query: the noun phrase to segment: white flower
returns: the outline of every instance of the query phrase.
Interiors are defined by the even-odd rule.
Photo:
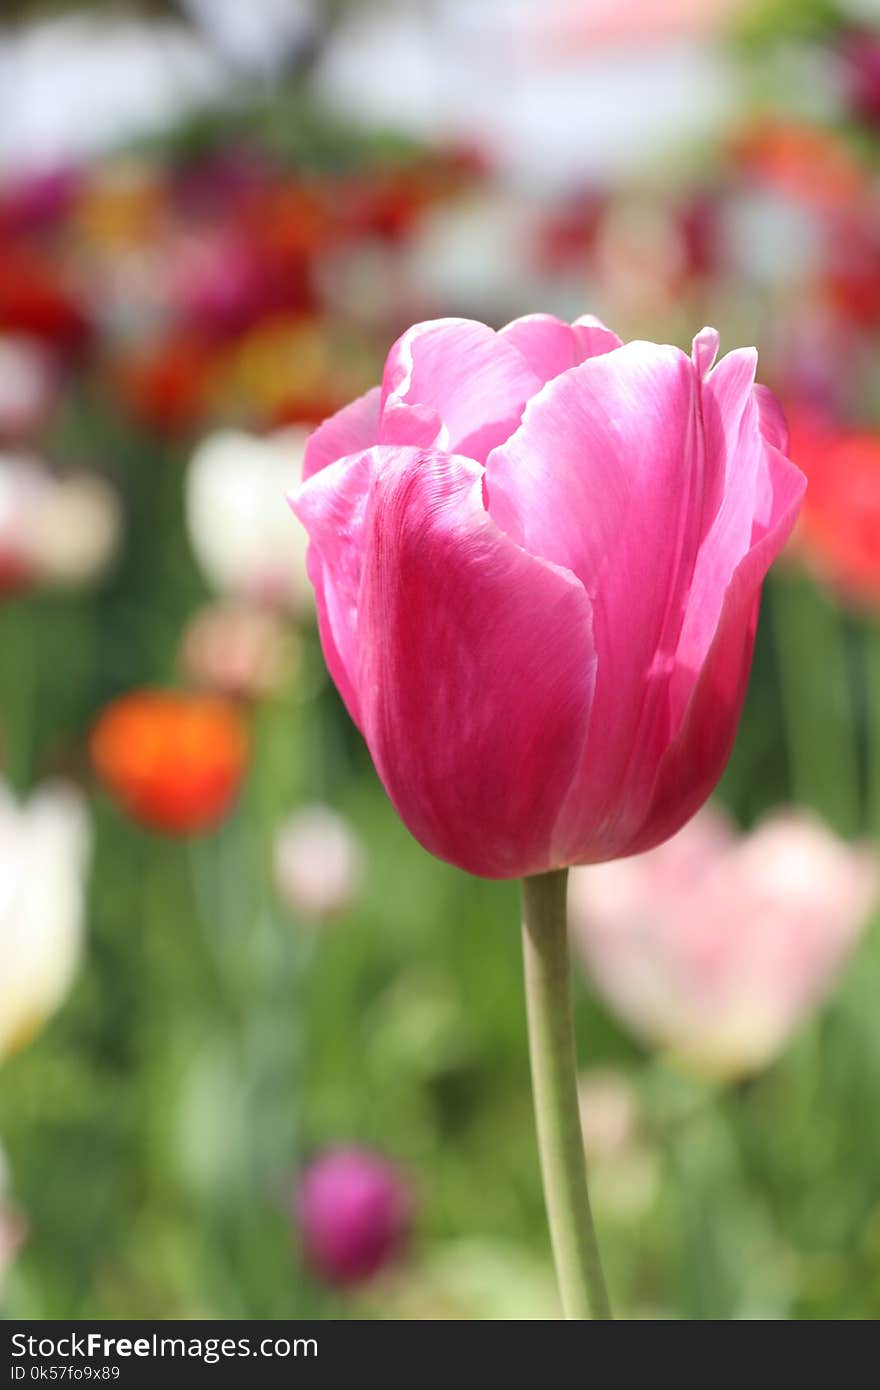
[[[28,541],[28,549],[37,572],[48,582],[61,585],[86,583],[96,578],[107,568],[117,549],[121,525],[119,501],[114,490],[100,477],[83,474],[53,479],[33,516]]]
[[[224,430],[206,437],[197,448],[188,466],[186,482],[186,516],[192,548],[208,582],[221,593],[298,610],[311,604],[311,588],[305,572],[306,533],[287,506],[286,495],[299,482],[308,429],[292,427],[265,438]]]
[[[25,804],[20,804],[5,784],[0,782],[0,1059],[27,1043],[60,1004],[70,988],[81,955],[84,924],[84,887],[90,849],[90,832],[84,802],[74,790],[57,783],[38,790]]]
[[[329,807],[313,804],[303,808],[289,817],[278,830],[275,840],[275,880],[281,899],[295,912],[314,918],[326,918],[345,909],[356,897],[362,883],[365,852],[347,821]]]
[[[99,477],[86,474],[57,476],[38,458],[16,453],[0,455],[0,570],[10,578],[27,583],[79,584],[91,581],[103,571],[115,552],[120,532],[120,507],[115,491]]]

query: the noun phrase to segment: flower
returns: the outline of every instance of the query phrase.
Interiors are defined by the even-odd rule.
[[[364,855],[360,842],[346,820],[328,806],[315,805],[303,807],[283,822],[276,834],[274,848],[275,880],[280,897],[296,913],[317,919],[327,918],[344,910],[356,897],[363,879]]]
[[[306,1260],[320,1277],[334,1285],[351,1285],[367,1280],[398,1257],[406,1242],[411,1225],[413,1205],[409,1189],[395,1167],[368,1149],[352,1147],[329,1150],[313,1161],[302,1176],[294,1202]]]
[[[880,127],[880,34],[866,30],[853,30],[844,34],[840,47],[845,86],[853,112],[869,126]]]
[[[307,443],[303,481],[290,500],[309,535],[308,569],[317,593],[321,642],[331,674],[365,739],[389,795],[414,836],[435,855],[486,877],[506,878],[638,852],[665,840],[699,808],[719,778],[732,744],[748,677],[762,579],[793,526],[805,480],[784,456],[785,426],[773,396],[754,384],[756,353],[734,351],[713,368],[718,334],[707,328],[696,338],[692,358],[673,347],[621,342],[592,316],[568,325],[540,313],[515,321],[497,334],[478,322],[447,318],[409,329],[389,353],[382,384],[318,427]]]
[[[56,585],[84,584],[95,580],[106,570],[116,553],[121,529],[121,512],[117,494],[107,482],[95,475],[82,474],[53,478],[30,523],[29,550],[32,561],[43,580]]]
[[[301,608],[310,595],[305,570],[305,540],[281,504],[292,475],[298,476],[308,431],[293,427],[265,439],[234,431],[222,431],[204,438],[189,463],[186,480],[186,516],[192,548],[209,583],[220,592],[267,604]]]
[[[89,582],[101,575],[116,551],[121,523],[120,508],[116,492],[99,477],[86,474],[65,476],[54,475],[41,460],[22,454],[0,454],[0,591],[13,590],[35,584],[75,585]]]
[[[147,426],[161,434],[172,434],[194,427],[207,412],[212,380],[216,367],[214,346],[181,333],[141,352],[123,362],[117,373],[119,390],[135,416]]]
[[[25,337],[0,335],[0,440],[18,440],[39,429],[49,418],[58,394],[58,372],[51,353],[38,341]]]
[[[818,819],[802,811],[776,811],[748,835],[739,835],[719,810],[708,807],[671,841],[641,857],[573,872],[570,887],[570,915],[575,941],[583,955],[591,981],[620,1018],[642,1038],[657,1045],[690,1068],[724,1079],[747,1075],[764,1067],[782,1050],[791,1034],[827,995],[866,924],[878,887],[878,865],[872,853],[840,842]]]
[[[278,692],[295,668],[298,655],[295,634],[286,627],[280,615],[236,600],[221,600],[201,607],[192,617],[184,630],[181,647],[182,666],[194,682],[218,693],[235,698],[257,700]]]
[[[811,412],[801,411],[793,422],[791,452],[810,482],[796,536],[797,545],[818,574],[852,602],[872,606],[880,602],[880,434],[866,429],[839,429]]]
[[[799,121],[761,119],[739,132],[733,142],[732,152],[738,169],[755,182],[771,187],[822,212],[851,206],[864,195],[869,182],[859,159],[841,135],[829,129]]]
[[[147,689],[121,696],[104,710],[91,733],[90,750],[96,773],[109,792],[125,811],[145,826],[173,835],[189,835],[211,828],[227,814],[238,791],[246,763],[248,732],[234,705],[216,696]]]
[[[46,784],[21,805],[5,783],[0,782],[0,1058],[12,1054],[32,1039],[64,999],[72,983],[81,956],[84,919],[84,890],[90,850],[89,824],[82,797],[62,784]]]
[[[231,235],[222,227],[211,236],[203,234],[183,240],[171,269],[172,291],[178,318],[194,332],[203,334],[210,339],[238,334],[273,312],[310,306],[306,289],[294,276],[284,274],[285,268],[274,264],[249,240]]]
[[[92,326],[83,308],[48,261],[20,247],[5,244],[0,260],[0,330],[14,335],[33,336],[65,355],[77,356],[87,349],[92,335]]]
[[[658,1156],[646,1133],[635,1088],[625,1073],[610,1067],[597,1067],[581,1074],[578,1083],[578,1098],[584,1151],[590,1165],[592,1198],[600,1210],[623,1217],[640,1217],[654,1199],[659,1183]]]
[[[28,587],[39,578],[37,567],[29,545],[30,521],[44,499],[47,485],[47,475],[38,461],[26,455],[5,453],[0,456],[0,593],[14,592]]]
[[[5,1278],[27,1236],[27,1220],[10,1198],[10,1179],[8,1163],[3,1149],[0,1145],[0,1302],[3,1298]]]
[[[593,1161],[619,1159],[635,1140],[638,1126],[637,1097],[632,1083],[623,1072],[609,1067],[595,1067],[581,1074],[578,1081],[578,1094],[582,1137],[586,1155]]]
[[[567,57],[581,49],[591,50],[605,44],[666,42],[681,38],[721,32],[748,0],[715,0],[708,6],[701,0],[620,0],[616,5],[598,4],[583,4],[578,0],[557,0],[555,4],[535,11],[540,28],[537,39],[552,50],[560,49]]]

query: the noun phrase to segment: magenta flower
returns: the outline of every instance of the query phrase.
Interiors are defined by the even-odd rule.
[[[411,1225],[412,1207],[411,1195],[399,1172],[384,1159],[366,1149],[352,1147],[330,1150],[314,1161],[301,1178],[295,1204],[306,1260],[318,1275],[333,1285],[351,1285],[369,1279],[398,1256],[405,1245]]]
[[[495,332],[478,322],[450,318],[416,325],[404,334],[388,355],[382,385],[339,412],[311,435],[293,507],[309,533],[309,572],[317,593],[321,636],[327,664],[397,809],[416,838],[434,854],[481,876],[508,878],[645,851],[674,833],[703,803],[719,778],[732,744],[748,678],[762,580],[793,526],[803,492],[804,478],[784,455],[788,434],[771,393],[755,385],[756,352],[740,348],[714,366],[719,335],[704,328],[690,357],[674,347],[620,340],[591,316],[568,325],[548,315],[532,315]]]
[[[854,113],[871,126],[880,126],[880,34],[867,30],[853,31],[845,35],[841,48],[844,65],[844,78]]]

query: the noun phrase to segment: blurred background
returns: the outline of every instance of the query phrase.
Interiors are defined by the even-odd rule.
[[[875,916],[880,797],[880,18],[877,0],[358,0],[185,0],[137,4],[4,1],[0,25],[0,1294],[9,1317],[554,1318],[558,1313],[533,1135],[514,885],[474,881],[427,856],[398,823],[323,668],[298,526],[280,499],[296,481],[308,429],[378,379],[389,344],[412,320],[453,313],[500,323],[531,310],[598,314],[621,335],[687,344],[704,322],[720,328],[723,349],[757,343],[761,377],[782,398],[810,492],[796,536],[768,585],[743,727],[715,806],[655,855],[572,877],[584,1134],[613,1300],[631,1318],[868,1318],[880,1314],[880,944]]]

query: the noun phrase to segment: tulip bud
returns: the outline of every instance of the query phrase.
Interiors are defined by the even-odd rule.
[[[372,1277],[401,1254],[411,1229],[413,1202],[407,1185],[394,1167],[378,1155],[362,1148],[343,1148],[327,1151],[312,1163],[300,1180],[294,1205],[306,1260],[318,1276],[335,1286],[355,1285]]]

